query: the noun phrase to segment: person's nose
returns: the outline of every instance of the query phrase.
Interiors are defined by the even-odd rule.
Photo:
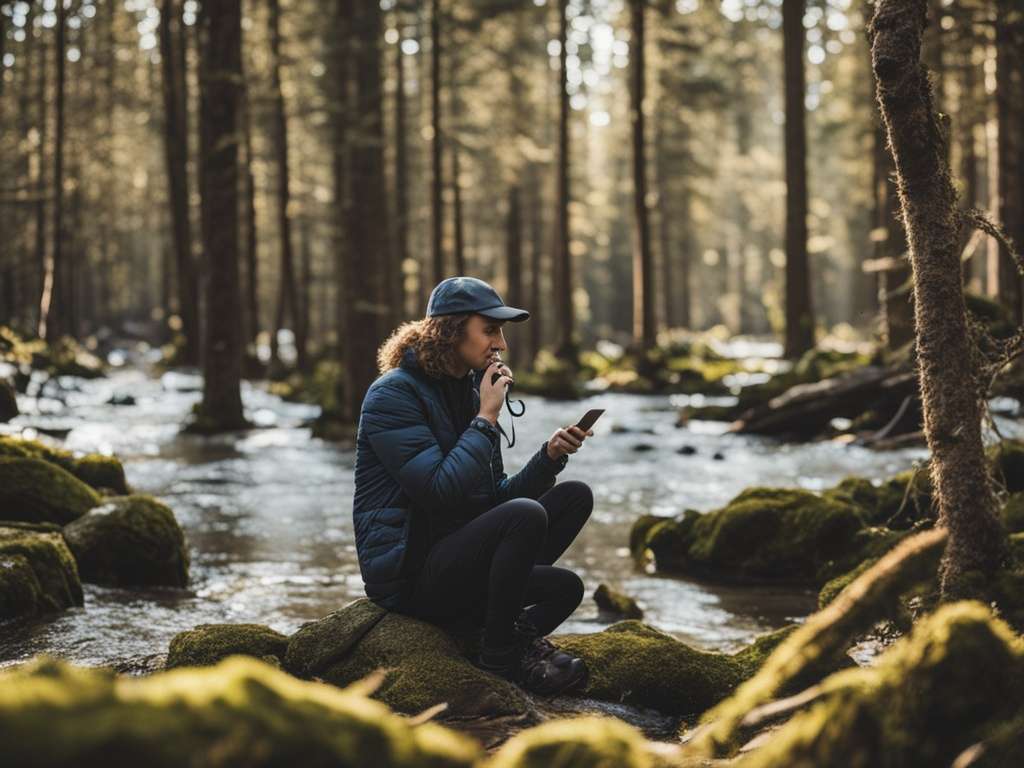
[[[504,351],[508,348],[503,334],[503,331],[499,331],[499,342],[495,348],[499,351]]]

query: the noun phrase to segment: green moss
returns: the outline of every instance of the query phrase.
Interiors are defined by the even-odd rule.
[[[789,630],[778,631],[734,655],[701,651],[639,621],[630,620],[617,623],[599,633],[561,635],[550,638],[555,644],[585,660],[590,674],[587,686],[581,696],[651,708],[667,714],[686,715],[698,713],[725,697],[741,682],[751,676],[772,648],[779,643]]]
[[[83,604],[83,595],[75,561],[59,532],[34,531],[21,527],[8,527],[0,523],[0,620],[61,610],[71,606]]]
[[[289,639],[284,668],[300,677],[317,677],[337,685],[347,685],[383,666],[389,671],[374,696],[399,712],[416,713],[443,702],[448,704],[444,717],[522,715],[531,709],[525,693],[504,679],[480,670],[471,663],[453,636],[437,626],[397,613],[387,612],[366,599],[360,599],[320,620],[303,626]]]
[[[734,582],[744,582],[768,579],[800,583],[817,583],[837,565],[856,563],[862,542],[857,536],[864,526],[857,508],[845,501],[797,489],[750,488],[741,493],[721,509],[702,515],[688,511],[680,518],[662,521],[648,528],[642,547],[653,552],[658,570],[680,572]]]
[[[95,489],[109,489],[119,494],[127,494],[128,490],[123,467],[120,461],[115,457],[92,453],[78,458],[68,451],[51,447],[39,441],[0,435],[0,456],[31,458],[41,459],[61,467]]]
[[[950,765],[962,750],[981,740],[998,725],[1018,716],[1024,703],[1024,648],[1011,631],[978,603],[959,603],[945,606],[916,626],[911,636],[899,642],[882,655],[875,666],[836,673],[822,684],[823,696],[810,709],[795,716],[762,746],[740,763],[747,768],[784,765],[795,768],[828,765],[869,766]]]
[[[564,768],[650,768],[654,762],[643,735],[635,728],[615,719],[589,716],[549,722],[521,732],[504,744],[487,764],[489,768],[549,768],[555,766]]]
[[[82,577],[85,581],[114,586],[161,586],[184,587],[188,582],[189,557],[183,533],[170,509],[150,496],[143,495],[106,498],[104,503],[64,528],[64,535],[78,562]]]
[[[57,465],[40,459],[8,457],[0,456],[0,508],[5,518],[30,522],[50,522],[65,524],[78,518],[100,502],[100,496],[91,488]]]
[[[170,642],[166,665],[168,669],[185,666],[208,666],[216,664],[228,656],[239,654],[250,656],[268,661],[268,657],[275,660],[278,667],[283,660],[288,643],[288,637],[263,625],[251,624],[202,624],[191,630],[179,633]]]
[[[829,604],[842,590],[873,565],[877,562],[877,558],[870,558],[861,562],[858,566],[847,572],[831,579],[821,588],[818,598],[818,608],[823,608]]]
[[[181,669],[141,678],[120,678],[107,671],[76,668],[58,661],[40,658],[22,667],[0,672],[0,737],[4,744],[4,762],[11,765],[31,765],[43,768],[71,765],[127,765],[142,764],[152,768],[174,768],[185,765],[209,768],[280,766],[284,765],[414,767],[470,767],[481,755],[472,741],[432,723],[414,727],[362,693],[299,680],[254,659],[232,657],[214,667]]]
[[[916,521],[933,517],[931,508],[932,490],[928,470],[925,468],[917,471],[909,470],[900,473],[876,486],[867,478],[847,477],[833,488],[823,492],[823,496],[848,502],[859,508],[865,521],[874,525],[884,525],[891,528],[906,529]]]
[[[639,607],[634,599],[622,593],[612,589],[605,584],[600,584],[595,591],[594,599],[601,613],[610,614],[621,618],[634,619],[639,619],[643,617],[643,610]]]
[[[1003,508],[1001,514],[1004,523],[1009,533],[1017,533],[1024,532],[1024,493],[1019,492],[1010,496]]]

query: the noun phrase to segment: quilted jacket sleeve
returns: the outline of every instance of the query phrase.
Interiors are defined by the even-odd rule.
[[[551,460],[546,451],[547,443],[546,441],[520,471],[510,477],[503,472],[496,483],[497,503],[501,503],[510,499],[522,497],[537,499],[555,484],[556,476],[565,466],[569,456],[563,456],[557,460]]]
[[[466,429],[449,452],[445,455],[428,425],[426,414],[418,396],[402,383],[391,383],[371,388],[364,400],[359,424],[379,460],[404,491],[416,504],[433,512],[455,514],[470,492],[485,482],[490,483],[490,460],[493,443],[483,432],[471,427]]]

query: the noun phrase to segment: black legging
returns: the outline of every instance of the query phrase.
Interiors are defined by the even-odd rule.
[[[468,616],[484,620],[484,643],[493,647],[510,645],[514,638],[513,623],[525,606],[529,618],[543,636],[551,632],[571,614],[583,599],[584,582],[572,571],[551,564],[563,554],[587,521],[594,503],[591,488],[579,480],[558,483],[536,501],[526,498],[514,498],[486,511],[433,545],[414,585],[406,612],[426,620],[443,621]]]

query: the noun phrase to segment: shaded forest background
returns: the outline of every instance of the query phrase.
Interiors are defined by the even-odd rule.
[[[421,317],[430,288],[446,275],[471,274],[492,282],[508,303],[530,308],[531,322],[509,334],[511,360],[528,368],[543,347],[567,360],[601,338],[644,349],[668,341],[672,332],[720,327],[730,334],[776,334],[795,357],[829,332],[843,338],[876,337],[895,348],[913,337],[905,243],[874,93],[865,23],[871,3],[809,0],[648,0],[342,1],[47,0],[0,3],[0,319],[28,335],[71,335],[95,347],[106,336],[128,333],[174,345],[179,363],[244,356],[249,376],[339,356],[345,363],[352,412],[373,373],[376,346],[400,321]],[[1024,30],[1017,1],[933,2],[924,59],[933,75],[938,109],[948,114],[949,158],[963,207],[989,209],[1017,242],[1024,240],[1024,168],[1021,153]],[[967,233],[964,244],[964,285],[1021,315],[1021,278],[995,240]]]

